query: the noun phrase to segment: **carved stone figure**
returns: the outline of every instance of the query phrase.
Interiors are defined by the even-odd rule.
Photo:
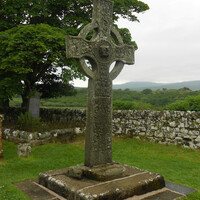
[[[129,45],[125,45],[119,33],[113,26],[113,22],[112,18],[113,12],[113,2],[109,0],[94,0],[93,15],[92,22],[82,29],[80,33],[77,37],[73,36],[67,36],[66,41],[66,50],[67,58],[76,58],[82,71],[89,77],[88,93],[87,114],[86,133],[85,156],[85,166],[89,167],[108,163],[112,163],[112,85],[112,81],[116,78],[123,68],[124,64],[134,64],[134,47]],[[91,39],[87,41],[87,35],[93,31],[93,35]],[[113,71],[109,72],[111,64],[116,61]],[[88,59],[91,65],[91,70],[86,63]]]

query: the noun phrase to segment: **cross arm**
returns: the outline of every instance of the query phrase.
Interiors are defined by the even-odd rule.
[[[84,58],[92,58],[93,56],[92,50],[94,45],[93,44],[93,43],[87,40],[80,36],[67,36],[66,39],[66,54],[67,58],[73,58],[77,59],[79,66],[81,69],[83,73],[85,73],[86,76],[90,78],[94,78],[94,74],[92,70],[88,68],[85,62]]]
[[[92,42],[89,41],[85,39],[80,36],[67,36],[66,39],[66,54],[67,58],[71,58],[80,59],[84,57],[92,57],[92,50],[93,46]]]
[[[134,64],[135,59],[134,58],[134,47],[130,45],[127,45],[123,44],[123,42],[120,36],[118,37],[118,41],[120,45],[120,46],[115,45],[114,51],[115,57],[114,55],[116,63],[113,69],[110,73],[110,76],[111,80],[114,80],[119,74],[122,70],[124,66],[124,64]]]
[[[115,59],[116,61],[120,61],[124,63],[125,64],[134,64],[134,47],[130,45],[120,45],[119,47],[118,45],[116,49],[115,47]]]

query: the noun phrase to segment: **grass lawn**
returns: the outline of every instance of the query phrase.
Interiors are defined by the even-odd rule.
[[[165,178],[165,180],[169,181],[196,189],[198,192],[190,195],[183,200],[200,200],[200,151],[194,150],[184,149],[180,147],[172,146],[167,146],[131,139],[113,138],[113,160],[130,165],[151,171],[161,173]],[[78,138],[72,144],[50,144],[34,147],[30,156],[26,158],[17,158],[17,145],[3,140],[4,158],[4,162],[0,164],[0,200],[28,200],[29,198],[19,191],[12,183],[19,182],[29,179],[37,178],[39,173],[45,171],[55,169],[63,168],[83,163],[84,151],[84,145],[83,138]]]

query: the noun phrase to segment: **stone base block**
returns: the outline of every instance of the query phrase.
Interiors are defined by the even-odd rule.
[[[93,180],[102,181],[106,181],[111,180],[122,177],[126,176],[129,172],[128,168],[123,165],[116,163],[111,163],[113,164],[108,164],[95,166],[91,168],[92,167],[87,167],[83,165],[80,165],[68,168],[67,172],[67,176],[74,178],[82,179],[85,178]]]
[[[71,168],[68,168],[42,173],[39,176],[39,184],[44,186],[69,200],[123,200],[127,198],[135,195],[139,195],[147,193],[165,187],[165,183],[164,179],[161,175],[143,170],[133,167],[125,165],[119,164],[115,164],[115,166],[108,166],[109,170],[105,173],[102,172],[108,167],[104,166],[99,166],[99,169],[95,168],[90,168],[93,175],[100,174],[106,174],[111,170],[111,174],[114,168],[114,174],[117,174],[118,178],[111,179],[111,176],[103,176],[105,177],[109,177],[110,180],[93,180],[83,176],[75,178],[67,176],[67,174]],[[78,170],[81,169],[85,166],[76,167],[75,174],[79,171],[79,172],[84,174],[85,173]],[[117,169],[124,169],[122,171]],[[87,172],[90,169],[86,169]],[[99,175],[96,176],[99,177]]]

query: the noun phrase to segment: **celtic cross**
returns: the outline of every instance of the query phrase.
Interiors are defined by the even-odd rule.
[[[85,166],[90,167],[103,164],[112,163],[112,82],[119,74],[123,68],[124,64],[134,64],[134,47],[129,45],[125,45],[120,35],[113,25],[113,2],[110,0],[94,0],[93,5],[93,13],[92,22],[83,28],[78,36],[67,36],[66,41],[66,52],[67,58],[73,58],[77,59],[79,66],[85,74],[89,78],[88,89],[87,111],[85,149]],[[91,39],[87,41],[87,37],[90,33],[94,33]],[[116,62],[114,68],[110,71],[110,67],[113,62]],[[86,60],[90,61],[91,67],[87,67]]]

